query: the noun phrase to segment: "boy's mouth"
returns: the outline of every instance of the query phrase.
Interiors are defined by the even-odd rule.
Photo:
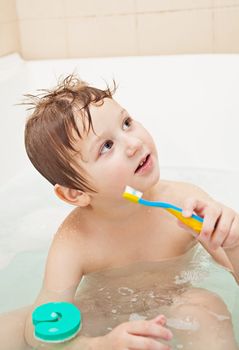
[[[138,166],[135,171],[135,173],[139,172],[140,170],[147,166],[148,161],[150,157],[150,154],[149,154],[141,160]]]

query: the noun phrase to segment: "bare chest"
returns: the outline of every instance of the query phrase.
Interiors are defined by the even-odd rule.
[[[100,234],[95,235],[89,244],[89,249],[90,255],[87,260],[87,272],[91,272],[95,270],[101,270],[107,268],[121,267],[135,262],[144,261],[159,261],[176,257],[184,254],[194,245],[194,241],[191,235],[180,228],[177,224],[175,218],[163,210],[159,209],[151,209],[156,212],[151,213],[142,220],[133,225],[125,226],[120,228],[116,227],[109,227],[99,228]]]

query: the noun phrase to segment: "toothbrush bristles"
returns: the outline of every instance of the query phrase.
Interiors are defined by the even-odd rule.
[[[129,186],[126,186],[125,191],[123,192],[131,194],[137,197],[137,198],[141,198],[143,194],[142,192],[138,191],[133,188]]]

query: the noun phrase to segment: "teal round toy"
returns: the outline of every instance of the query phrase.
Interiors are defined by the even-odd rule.
[[[32,321],[35,328],[34,335],[36,339],[46,342],[51,342],[58,343],[67,341],[71,339],[76,336],[79,331],[81,327],[81,315],[80,311],[74,304],[66,302],[53,302],[49,303],[43,304],[36,308],[32,314]]]

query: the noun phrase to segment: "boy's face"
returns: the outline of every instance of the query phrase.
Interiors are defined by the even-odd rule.
[[[80,165],[90,175],[91,182],[98,193],[95,195],[103,199],[117,199],[121,198],[126,185],[128,185],[142,192],[146,191],[156,184],[159,178],[159,171],[157,151],[151,135],[147,132],[141,124],[136,121],[115,101],[106,97],[102,106],[90,104],[90,109],[93,125],[96,135],[91,129],[88,135],[85,133],[83,139],[79,141],[79,147],[83,161],[79,159]],[[81,118],[78,118],[77,124],[81,134],[83,130]],[[146,158],[145,165],[136,171],[140,162]]]

